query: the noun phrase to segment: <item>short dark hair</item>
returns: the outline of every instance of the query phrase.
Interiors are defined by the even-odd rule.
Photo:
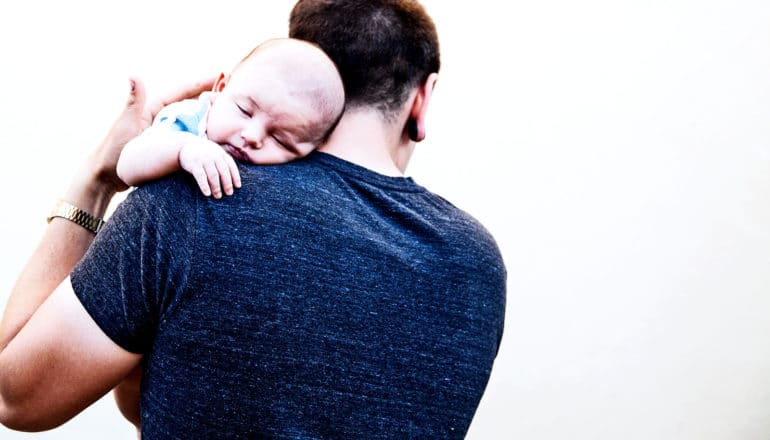
[[[289,37],[305,40],[319,45],[336,64],[341,75],[345,90],[347,108],[375,106],[388,118],[400,108],[407,98],[410,89],[425,81],[430,74],[439,70],[440,62],[438,38],[434,23],[417,0],[299,0],[291,12]]]

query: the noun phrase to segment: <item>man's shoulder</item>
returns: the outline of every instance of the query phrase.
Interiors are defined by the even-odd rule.
[[[277,197],[283,198],[291,196],[297,197],[307,192],[318,190],[330,190],[333,185],[333,170],[329,170],[312,160],[298,160],[292,162],[274,165],[262,165],[243,163],[238,164],[243,186],[240,190],[236,190],[235,195],[242,193],[254,193],[255,196],[272,198]]]
[[[434,228],[439,229],[446,251],[452,254],[451,260],[462,261],[466,264],[476,267],[484,273],[493,272],[505,274],[505,269],[500,250],[494,236],[481,221],[467,211],[457,206],[442,196],[426,189],[422,196],[426,207],[423,212],[430,212],[430,218],[428,219]]]
[[[155,180],[144,183],[138,187],[134,188],[123,203],[138,206],[144,206],[167,209],[172,206],[182,208],[195,204],[195,197],[198,190],[192,177],[185,172],[179,171]]]
[[[424,189],[424,197],[425,203],[431,206],[433,211],[443,224],[451,230],[453,234],[461,233],[465,235],[482,236],[485,238],[492,240],[492,236],[483,224],[475,217],[467,211],[457,206],[452,202],[440,195],[427,189]]]

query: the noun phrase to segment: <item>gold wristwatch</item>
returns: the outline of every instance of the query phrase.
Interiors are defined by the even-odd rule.
[[[105,223],[103,219],[94,216],[79,208],[60,199],[57,202],[47,219],[48,224],[54,217],[61,217],[71,221],[87,229],[95,234],[99,232]]]

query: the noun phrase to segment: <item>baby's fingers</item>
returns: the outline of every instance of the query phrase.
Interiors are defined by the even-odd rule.
[[[190,174],[191,173],[195,179],[203,195],[207,196],[211,196],[211,188],[210,188],[207,174],[203,167],[204,166],[197,166],[190,170]]]
[[[233,195],[233,180],[227,162],[226,157],[230,157],[226,154],[224,154],[216,160],[215,164],[219,177],[223,191],[225,195]]]
[[[207,178],[208,184],[211,189],[211,193],[214,198],[218,199],[222,197],[222,188],[220,182],[220,174],[216,162],[208,162],[203,165]]]
[[[226,165],[229,171],[231,178],[233,184],[236,189],[241,187],[241,180],[238,168],[236,163],[232,156],[226,154],[225,156]]]

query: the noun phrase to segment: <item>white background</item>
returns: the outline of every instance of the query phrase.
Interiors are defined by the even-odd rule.
[[[409,171],[415,179],[479,218],[497,239],[509,271],[506,334],[485,396],[472,425],[468,439],[770,439],[770,4],[765,0],[568,0],[451,2],[434,0],[424,2],[438,25],[444,62],[429,118],[428,139],[418,146]],[[3,100],[0,110],[0,183],[3,211],[0,219],[0,298],[2,302],[45,227],[44,217],[85,153],[98,144],[126,97],[129,73],[144,77],[152,95],[177,81],[229,70],[252,46],[266,38],[285,35],[292,1],[251,2],[231,1],[107,2],[33,0],[0,5],[0,79]],[[107,397],[61,428],[34,438],[131,439],[134,435]],[[0,429],[2,439],[27,439],[31,436]]]

